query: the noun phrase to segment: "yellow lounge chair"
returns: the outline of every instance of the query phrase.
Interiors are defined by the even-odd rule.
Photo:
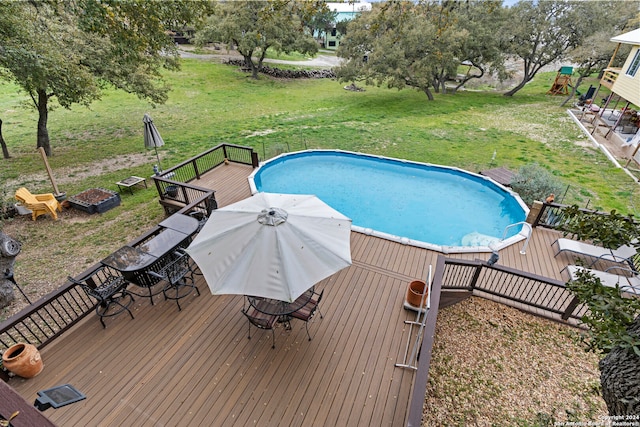
[[[32,211],[32,219],[35,220],[39,215],[51,214],[56,221],[58,217],[56,210],[61,212],[62,210],[61,206],[52,193],[38,194],[33,194],[28,190],[23,187],[16,191],[15,198],[23,204],[27,208]]]

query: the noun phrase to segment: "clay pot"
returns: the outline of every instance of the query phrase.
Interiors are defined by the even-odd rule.
[[[428,292],[425,282],[417,280],[410,282],[407,291],[406,299],[407,303],[414,307],[420,307],[422,300],[423,296],[423,292]],[[425,297],[422,305],[423,309],[426,305],[428,297]]]
[[[2,359],[4,367],[11,372],[24,378],[32,378],[39,374],[43,368],[43,363],[39,352],[36,347],[30,344],[18,343],[8,348],[4,353]]]

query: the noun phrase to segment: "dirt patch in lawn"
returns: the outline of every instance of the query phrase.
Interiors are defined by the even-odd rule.
[[[54,172],[56,183],[60,186],[81,181],[89,177],[98,176],[110,172],[127,169],[141,165],[149,164],[149,154],[128,154],[107,159],[102,159],[93,163],[79,167],[68,167],[56,168]],[[38,184],[44,182],[48,182],[49,178],[45,169],[41,172],[28,175],[22,175],[16,179],[7,179],[4,183],[4,188],[14,188],[20,186],[29,186],[29,184]]]

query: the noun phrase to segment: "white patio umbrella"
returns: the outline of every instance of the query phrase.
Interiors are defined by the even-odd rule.
[[[157,147],[160,147],[164,145],[164,142],[155,125],[151,116],[147,113],[145,113],[143,118],[144,128],[144,143],[146,148],[154,148],[155,150],[158,162],[158,167],[162,170],[158,153]]]
[[[214,211],[187,250],[199,267],[213,294],[232,294],[256,296],[292,302],[319,281],[344,268],[351,265],[350,240],[351,220],[312,195],[296,195],[265,193],[258,193],[252,197]]]

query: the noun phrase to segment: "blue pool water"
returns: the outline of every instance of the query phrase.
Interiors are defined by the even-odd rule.
[[[484,246],[501,239],[508,225],[524,221],[527,208],[521,200],[506,189],[480,176],[457,169],[340,151],[305,151],[280,156],[262,165],[252,176],[254,191],[300,194],[314,194],[335,209],[351,218],[356,230],[382,234],[400,241],[423,242],[417,246],[469,247]],[[512,236],[520,231],[520,227],[510,227],[507,237]]]

